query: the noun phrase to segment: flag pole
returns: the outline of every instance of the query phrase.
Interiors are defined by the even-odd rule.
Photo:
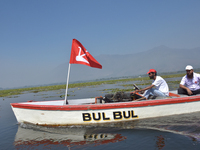
[[[70,66],[71,64],[69,62],[68,73],[66,86],[66,90],[65,95],[64,105],[68,104],[67,99],[68,86],[69,78],[70,70]]]

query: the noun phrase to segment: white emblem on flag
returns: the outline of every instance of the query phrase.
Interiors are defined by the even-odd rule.
[[[81,55],[81,51],[82,51],[81,47],[77,47],[79,48],[79,53],[76,57],[76,61],[81,61],[89,64],[89,62],[84,58],[82,57],[86,55],[86,53]],[[87,52],[87,51],[86,50],[86,52]]]

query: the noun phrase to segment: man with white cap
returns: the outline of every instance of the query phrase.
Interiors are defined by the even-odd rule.
[[[178,93],[179,94],[185,94],[191,96],[189,95],[193,95],[200,94],[200,84],[199,86],[200,80],[200,74],[198,74],[193,71],[193,67],[191,65],[187,65],[185,69],[186,70],[186,74],[182,79],[179,86]]]
[[[157,71],[154,69],[150,69],[147,73],[149,76],[149,78],[154,80],[151,85],[147,87],[140,90],[136,90],[135,93],[137,92],[141,92],[145,91],[144,96],[145,97],[147,98],[145,99],[149,99],[150,95],[160,97],[165,97],[169,96],[169,90],[168,86],[166,82],[162,77],[158,76],[157,75]],[[154,87],[156,88],[153,88]]]

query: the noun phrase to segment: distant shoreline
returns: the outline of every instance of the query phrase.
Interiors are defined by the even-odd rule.
[[[24,88],[14,89],[0,90],[0,97],[10,97],[10,96],[23,94],[24,92],[35,93],[46,91],[51,91],[65,89],[66,87],[66,85],[64,84],[62,85],[56,85],[44,86],[32,87]],[[85,87],[90,86],[94,86],[104,84],[116,84],[118,82],[138,81],[143,80],[149,80],[149,77],[139,77],[135,78],[127,78],[121,79],[98,81],[85,82],[79,83],[75,83],[69,84],[69,86],[68,88]],[[164,78],[170,78],[181,77],[185,75],[185,73],[180,73],[182,74],[177,74],[161,75]]]

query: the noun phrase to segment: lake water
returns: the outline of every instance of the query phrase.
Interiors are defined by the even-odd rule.
[[[44,149],[59,150],[57,149],[66,150],[94,150],[103,149],[107,150],[116,149],[131,149],[166,150],[171,149],[192,150],[190,149],[196,150],[200,149],[200,112],[188,114],[163,117],[139,120],[129,122],[110,124],[99,126],[88,126],[84,127],[82,126],[74,127],[76,126],[55,128],[45,127],[41,127],[24,124],[19,125],[17,122],[13,112],[11,109],[10,103],[23,102],[30,100],[57,100],[64,99],[59,96],[64,94],[65,90],[56,91],[35,93],[26,93],[18,96],[0,98],[0,150],[22,150],[28,149],[35,150]],[[116,84],[117,85],[102,85],[94,87],[79,88],[69,89],[69,95],[68,99],[84,98],[105,95],[102,92],[103,89],[116,88],[122,88],[121,86]]]

